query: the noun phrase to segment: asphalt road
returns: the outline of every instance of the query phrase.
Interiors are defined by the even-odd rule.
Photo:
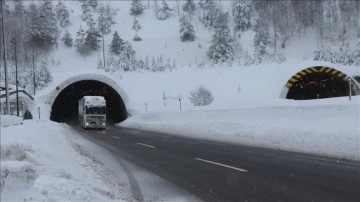
[[[105,131],[84,130],[79,127],[75,127],[83,136],[111,151],[114,155],[119,155],[131,162],[171,182],[195,195],[205,201],[288,201],[319,201],[360,202],[360,166],[359,162],[348,161],[274,150],[244,146],[233,145],[173,136],[159,133],[142,131],[118,127],[110,127]]]

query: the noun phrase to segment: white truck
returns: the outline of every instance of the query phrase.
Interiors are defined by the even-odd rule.
[[[107,110],[106,105],[106,101],[104,97],[102,96],[85,96],[79,100],[78,103],[78,111],[79,119],[81,126],[85,129],[91,128],[94,129],[105,129],[106,127],[106,114]]]

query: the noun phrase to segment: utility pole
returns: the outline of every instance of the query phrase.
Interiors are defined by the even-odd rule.
[[[33,70],[33,87],[34,97],[36,93],[36,89],[35,76],[35,66],[34,62],[35,64],[34,54],[34,50],[32,50],[32,56]]]
[[[17,113],[18,118],[19,116],[19,102],[18,87],[18,74],[17,59],[17,45],[16,34],[14,38],[14,42],[15,58],[15,71],[16,87],[16,101]]]
[[[352,91],[351,82],[351,78],[349,75],[348,79],[349,83],[349,101],[351,101]]]
[[[102,44],[103,48],[102,46],[103,50],[103,63],[104,71],[106,67],[105,60],[105,55],[104,40],[104,26],[105,20],[103,16],[103,14],[101,14],[102,24],[101,28],[102,30]]]
[[[5,43],[6,45],[5,38],[5,28],[4,17],[3,0],[0,0],[1,11],[2,15],[2,34],[3,52],[3,61],[4,65],[5,79],[6,99],[6,109],[5,114],[6,114],[10,115],[10,111],[9,96],[8,78],[8,73],[6,61],[6,48]]]

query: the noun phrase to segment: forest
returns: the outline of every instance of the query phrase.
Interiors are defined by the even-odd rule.
[[[29,90],[35,88],[39,90],[45,88],[52,78],[49,68],[51,63],[46,56],[57,50],[60,43],[76,50],[79,57],[98,57],[92,53],[99,51],[101,47],[106,49],[107,58],[103,60],[99,56],[97,67],[109,72],[120,71],[161,71],[177,68],[176,58],[165,60],[157,56],[152,56],[144,58],[137,57],[136,53],[131,44],[144,39],[137,33],[141,28],[141,23],[137,20],[145,11],[155,12],[154,20],[167,20],[171,18],[178,18],[179,23],[178,34],[179,41],[183,42],[196,41],[197,34],[193,25],[195,21],[200,22],[211,35],[209,48],[206,52],[207,61],[200,62],[197,66],[204,66],[204,63],[220,64],[224,63],[230,66],[236,62],[245,66],[269,62],[281,63],[287,59],[283,52],[294,37],[300,38],[311,32],[315,32],[319,40],[312,59],[326,61],[348,65],[360,66],[360,41],[356,44],[349,44],[348,39],[360,39],[360,0],[300,0],[233,0],[230,7],[222,7],[222,0],[151,0],[147,1],[131,0],[131,5],[128,14],[133,17],[132,28],[136,33],[132,41],[126,41],[112,27],[116,23],[115,18],[120,10],[111,6],[111,1],[89,0],[80,0],[76,1],[81,5],[81,14],[72,12],[69,4],[74,2],[61,0],[57,1],[47,0],[28,1],[18,0],[1,0],[1,39],[5,39],[1,44],[1,71],[0,79],[4,81],[4,55],[9,71],[9,82],[15,85],[15,65],[19,70],[19,86]],[[248,31],[253,31],[255,35],[253,41],[253,52],[249,52],[249,48],[239,43],[239,39]],[[87,26],[79,26],[76,33],[70,33],[68,29],[72,24],[69,19],[76,13]],[[102,47],[103,35],[112,35],[110,47]],[[36,82],[29,82],[34,77]]]

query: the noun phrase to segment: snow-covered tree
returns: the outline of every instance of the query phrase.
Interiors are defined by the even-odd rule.
[[[209,105],[213,102],[214,98],[212,94],[209,90],[204,87],[198,87],[198,88],[190,92],[190,96],[189,98],[191,103],[195,106],[202,106]]]
[[[352,57],[355,65],[359,67],[360,65],[360,42],[358,42],[356,47],[352,53]]]
[[[147,54],[145,61],[144,60],[144,65],[143,66],[145,70],[149,70],[150,68],[149,60],[149,56]]]
[[[214,17],[215,17],[214,13],[217,7],[216,2],[215,4],[214,0],[205,0],[202,7],[202,13],[200,17],[200,21],[204,24],[205,27],[212,27],[214,22]]]
[[[82,13],[81,15],[81,19],[86,22],[91,15],[92,18],[92,16],[91,12],[92,14],[91,8],[88,2],[86,1],[82,3],[81,6]]]
[[[233,46],[233,40],[230,34],[230,30],[227,23],[225,25],[225,23],[216,27],[215,32],[212,38],[210,47],[206,54],[214,64],[226,62],[230,64],[231,64],[234,58],[233,57],[234,53]],[[228,13],[222,13],[220,17],[220,18],[224,20],[228,17]]]
[[[189,19],[187,16],[183,15],[180,19],[180,38],[182,42],[187,41],[194,41],[195,37],[195,32],[194,28]]]
[[[29,32],[27,38],[27,44],[31,47],[40,51],[47,51],[51,49],[56,42],[58,37],[58,33],[57,22],[53,6],[51,0],[44,0],[40,6],[38,10],[35,4],[30,4],[29,11],[31,17],[31,23]],[[41,15],[45,17],[37,17]]]
[[[163,6],[156,11],[156,15],[157,19],[162,20],[164,20],[170,17],[170,14],[172,10],[168,5],[165,0],[163,0],[162,5]]]
[[[322,55],[323,45],[320,43],[318,43],[316,48],[313,53],[314,54],[314,58],[312,59],[316,60],[320,60],[322,59]]]
[[[90,12],[86,20],[86,24],[88,25],[90,31],[91,30],[95,30],[96,28],[96,22],[94,20],[92,12],[91,14]]]
[[[116,23],[113,19],[117,14],[118,11],[110,6],[110,4],[106,4],[106,5],[101,4],[98,9],[99,16],[97,21],[98,25],[98,29],[105,34],[107,34],[111,33],[111,26]]]
[[[245,31],[249,29],[251,25],[251,11],[252,13],[251,1],[247,0],[234,0],[233,3],[233,13],[235,26],[235,30],[238,31]]]
[[[269,52],[268,48],[270,44],[270,39],[269,32],[267,26],[265,26],[263,22],[262,24],[259,19],[257,25],[255,32],[256,30],[256,33],[254,39],[254,56],[255,64],[259,64],[263,62],[263,60],[267,58],[269,56]]]
[[[41,67],[37,69],[36,78],[36,84],[37,90],[39,90],[43,89],[48,86],[48,84],[52,82],[52,76],[48,68],[48,65],[46,61],[42,61],[40,66]]]
[[[58,2],[55,8],[56,16],[60,23],[61,28],[62,27],[66,27],[70,25],[71,24],[69,20],[69,15],[70,17],[69,11],[66,6],[62,1],[58,1]]]
[[[135,16],[134,18],[133,25],[132,29],[135,31],[135,35],[133,39],[135,41],[140,41],[142,40],[141,37],[138,36],[138,32],[141,28],[141,27],[137,19],[136,18]]]
[[[136,59],[135,57],[136,53],[132,47],[131,43],[127,42],[125,42],[123,46],[123,49],[120,55],[120,59],[121,57],[123,61],[124,61],[126,65],[123,66],[124,71],[131,71],[136,70]]]
[[[62,39],[61,39],[64,43],[66,46],[71,47],[72,47],[73,43],[73,40],[68,30],[66,30],[66,31]]]
[[[124,42],[122,45],[120,53],[118,54],[111,52],[110,53],[108,60],[108,67],[112,72],[120,70],[127,71],[132,71],[136,70],[137,66],[137,61],[135,57],[135,52],[129,42]]]
[[[100,39],[99,39],[101,36],[97,30],[93,29],[90,29],[86,32],[85,45],[87,48],[87,49],[91,51],[96,50],[100,47],[99,46]]]
[[[338,56],[337,61],[335,62],[340,63],[346,65],[351,65],[353,62],[352,52],[351,50],[348,42],[342,42],[339,47]]]
[[[104,69],[103,61],[102,60],[100,56],[101,55],[98,56],[97,67],[99,69]]]
[[[196,3],[195,5],[194,0],[186,0],[185,4],[183,6],[183,10],[189,14],[190,21],[191,21],[193,13],[196,11]]]
[[[24,16],[25,16],[26,12],[27,12],[23,2],[25,1],[21,0],[15,0],[14,11],[14,15],[15,13],[16,17],[20,17],[20,18]]]
[[[109,47],[110,49],[110,53],[115,55],[119,56],[123,49],[124,42],[118,34],[118,33],[116,30],[114,34],[113,33],[113,38]]]
[[[98,0],[88,0],[89,5],[94,9],[96,9],[98,5]]]
[[[75,44],[76,50],[79,54],[83,55],[87,55],[89,52],[89,51],[86,46],[85,43],[86,34],[84,29],[83,29],[81,25],[80,26],[80,27],[76,35]]]
[[[130,9],[130,13],[131,15],[135,15],[135,16],[139,15],[143,13],[144,8],[142,4],[141,0],[132,0],[131,8]]]

